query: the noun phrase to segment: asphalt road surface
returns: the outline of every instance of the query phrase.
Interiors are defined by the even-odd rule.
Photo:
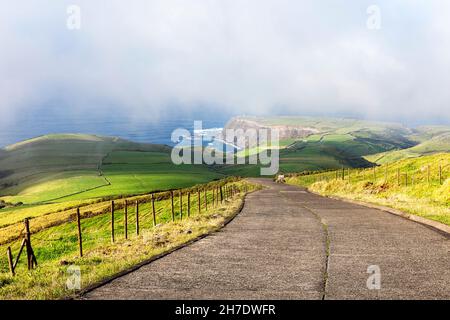
[[[220,231],[127,274],[85,294],[81,299],[450,299],[450,237],[428,227],[382,211],[319,196],[293,186],[276,184],[268,180],[260,179],[267,188],[247,196],[243,210],[233,221]]]

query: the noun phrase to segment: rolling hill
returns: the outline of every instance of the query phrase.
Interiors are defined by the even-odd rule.
[[[280,151],[280,170],[287,173],[304,171],[325,170],[342,167],[368,167],[373,165],[367,156],[387,152],[412,148],[420,143],[419,138],[424,139],[431,129],[420,132],[395,123],[376,122],[343,118],[342,119],[309,117],[235,117],[228,122],[225,129],[246,129],[277,128],[280,132],[280,143],[283,147]],[[253,167],[242,165],[220,166],[221,172],[231,174],[254,175],[260,172]],[[238,155],[244,158],[253,152],[258,152],[257,148],[250,148],[250,151],[242,152]],[[433,130],[437,132],[444,130],[435,128]]]
[[[170,160],[170,147],[163,145],[146,144],[130,142],[119,138],[80,134],[60,134],[43,136],[18,143],[4,148],[0,154],[0,200],[10,203],[38,204],[74,200],[99,198],[98,197],[143,193],[151,191],[185,186],[210,181],[221,175],[211,171],[205,166],[186,167],[182,166],[175,166]]]
[[[431,155],[442,152],[450,152],[450,127],[438,126],[433,127],[422,127],[415,129],[413,134],[409,136],[409,138],[418,142],[418,144],[410,148],[396,150],[370,155],[365,157],[368,161],[379,164],[385,164],[408,158],[414,158],[429,155]]]

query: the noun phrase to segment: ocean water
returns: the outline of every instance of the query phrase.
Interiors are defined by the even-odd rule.
[[[137,142],[166,144],[173,146],[174,144],[171,140],[172,131],[178,128],[183,128],[188,130],[193,133],[194,121],[200,119],[203,123],[203,129],[218,128],[222,128],[229,119],[227,115],[180,115],[168,117],[163,117],[157,120],[133,119],[125,117],[122,115],[111,115],[99,117],[73,116],[66,116],[58,114],[35,114],[27,117],[23,117],[15,123],[4,127],[0,127],[0,148],[24,140],[43,135],[53,133],[84,133],[118,137]]]

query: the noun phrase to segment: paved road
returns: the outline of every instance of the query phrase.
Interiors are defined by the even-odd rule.
[[[266,180],[258,180],[269,188],[248,195],[243,211],[221,231],[138,269],[86,294],[83,299],[450,299],[450,238],[429,228],[385,212],[314,195],[296,187],[276,184]],[[380,289],[368,289],[367,280],[371,274],[367,273],[369,266],[378,266],[380,273]]]

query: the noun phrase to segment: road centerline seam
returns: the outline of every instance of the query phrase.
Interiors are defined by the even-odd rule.
[[[326,298],[328,286],[329,271],[331,251],[331,241],[329,229],[327,222],[316,212],[310,208],[300,203],[300,207],[301,207],[312,214],[318,221],[321,225],[323,231],[325,235],[325,265],[323,277],[322,288],[322,295],[321,300],[325,300]],[[285,195],[283,195],[283,192],[279,192],[283,198],[291,202],[295,202],[294,200],[290,199]]]

